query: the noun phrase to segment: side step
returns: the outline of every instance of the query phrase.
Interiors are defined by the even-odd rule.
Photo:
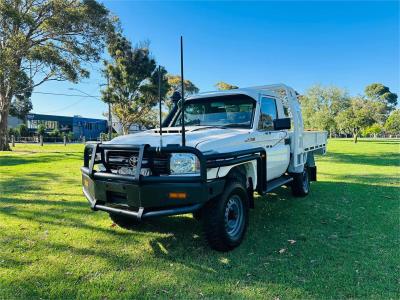
[[[285,175],[267,182],[267,188],[265,192],[266,193],[270,192],[275,189],[281,186],[289,183],[293,181],[293,178],[290,176],[285,176]]]

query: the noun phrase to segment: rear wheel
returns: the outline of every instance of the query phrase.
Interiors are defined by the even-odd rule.
[[[126,229],[131,230],[138,226],[141,223],[137,219],[120,215],[110,213],[109,215],[112,221],[120,227]]]
[[[248,223],[248,198],[246,189],[242,182],[234,179],[229,181],[222,195],[210,201],[203,210],[203,225],[206,238],[211,248],[220,251],[227,251],[231,250],[239,245],[243,239]]]
[[[292,194],[297,197],[303,197],[309,194],[310,186],[310,181],[309,170],[307,165],[305,165],[302,173],[296,173],[292,174],[293,178],[293,181],[291,186],[292,190]]]

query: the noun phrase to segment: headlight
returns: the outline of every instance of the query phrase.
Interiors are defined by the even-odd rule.
[[[170,168],[171,174],[176,174],[174,175],[183,174],[196,174],[200,173],[200,164],[198,159],[196,155],[188,153],[172,153],[170,159]]]

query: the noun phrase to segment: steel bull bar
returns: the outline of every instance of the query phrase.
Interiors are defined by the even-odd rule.
[[[257,161],[257,192],[262,193],[266,187],[266,153],[264,148],[257,148],[227,153],[220,153],[204,155],[201,151],[193,147],[174,145],[168,145],[162,148],[145,145],[119,145],[96,143],[87,143],[84,150],[84,166],[81,167],[83,186],[83,192],[93,210],[98,210],[121,215],[138,219],[144,219],[148,218],[190,213],[199,209],[210,199],[222,193],[225,183],[224,179],[218,179],[207,181],[207,168],[213,168],[238,164],[255,160]],[[185,188],[191,188],[192,194],[196,194],[201,200],[184,206],[180,205],[176,205],[169,207],[148,208],[140,206],[134,209],[128,205],[119,205],[109,206],[103,201],[99,201],[95,196],[95,186],[97,182],[106,185],[122,186],[125,191],[125,185],[133,188],[138,191],[142,188],[145,189],[149,187],[160,188],[167,186],[177,186]],[[145,155],[157,153],[190,153],[196,155],[200,164],[200,171],[199,175],[187,176],[178,176],[174,175],[162,176],[143,176],[141,173],[143,159]],[[135,175],[123,175],[111,173],[106,157],[107,151],[121,151],[136,152],[138,156]],[[101,164],[105,167],[105,171],[95,171],[95,164]],[[152,196],[159,192],[156,190],[152,190]]]

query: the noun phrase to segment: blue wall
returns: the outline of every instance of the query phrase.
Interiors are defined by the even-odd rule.
[[[107,121],[105,120],[88,118],[78,117],[73,117],[73,128],[74,138],[78,139],[79,138],[80,138],[85,135],[86,140],[94,140],[98,138],[101,133],[103,133],[107,132]]]

